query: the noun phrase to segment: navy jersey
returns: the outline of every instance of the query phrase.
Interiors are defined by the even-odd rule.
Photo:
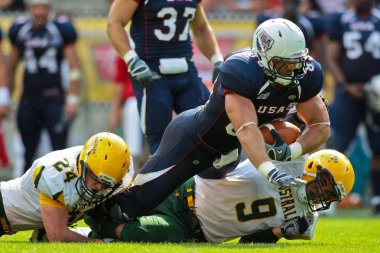
[[[132,18],[130,34],[135,44],[135,50],[141,59],[148,60],[163,58],[175,58],[184,57],[191,58],[193,54],[191,40],[189,32],[189,23],[194,19],[197,5],[201,0],[135,0],[139,5]]]
[[[374,75],[380,73],[380,11],[374,8],[368,16],[358,16],[353,10],[349,10],[343,13],[337,14],[332,14],[327,21],[328,22],[327,29],[330,39],[341,44],[342,48],[341,68],[348,83],[355,82],[366,82]]]
[[[58,95],[48,93],[54,93],[58,90],[62,98],[61,70],[61,66],[64,55],[64,46],[73,43],[77,40],[77,34],[71,22],[66,18],[61,18],[48,22],[45,27],[37,30],[32,29],[32,24],[29,18],[22,17],[15,20],[9,30],[9,37],[12,45],[18,48],[25,62],[24,73],[24,82],[23,95]]]
[[[223,65],[220,77],[214,87],[214,90],[209,100],[196,116],[196,129],[202,139],[210,146],[222,152],[226,152],[240,146],[225,110],[224,97],[224,91],[227,90],[234,92],[251,100],[256,108],[259,125],[272,121],[274,119],[285,118],[290,109],[297,105],[299,102],[303,102],[315,96],[321,91],[323,82],[323,73],[320,64],[311,57],[306,66],[307,70],[307,75],[296,85],[287,88],[274,85],[269,83],[268,79],[264,73],[263,67],[259,63],[256,57],[252,54],[251,49],[245,49],[232,54]]]
[[[2,29],[0,27],[0,42],[1,42],[3,37],[2,33]]]

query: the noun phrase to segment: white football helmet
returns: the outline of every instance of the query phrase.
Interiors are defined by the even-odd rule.
[[[369,82],[365,84],[365,88],[366,100],[367,104],[373,111],[378,112],[380,113],[380,74],[378,75],[373,76]]]
[[[305,65],[308,58],[308,50],[306,47],[305,39],[303,34],[299,27],[292,22],[288,20],[280,18],[270,19],[258,26],[254,34],[253,41],[253,51],[262,65],[266,74],[270,77],[270,81],[285,86],[295,83],[306,75]],[[278,63],[295,64],[295,71],[290,75],[282,75],[273,63],[273,59]]]

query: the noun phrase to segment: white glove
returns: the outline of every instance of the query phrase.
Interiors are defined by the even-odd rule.
[[[136,81],[140,84],[144,86],[148,85],[154,80],[160,79],[160,77],[156,72],[152,71],[146,63],[145,61],[141,60],[138,56],[135,51],[131,50],[123,57],[123,58],[128,65],[128,70],[132,78],[136,79]]]
[[[268,181],[273,184],[282,187],[288,187],[292,186],[299,187],[306,184],[307,182],[303,180],[292,176],[292,175],[280,172],[277,168],[273,168],[268,174]]]
[[[282,187],[288,187],[292,186],[299,187],[306,184],[307,182],[301,179],[295,177],[289,174],[284,173],[279,171],[274,165],[271,161],[267,161],[263,162],[259,167],[258,165],[258,170],[263,176],[267,178],[269,182],[275,185]]]

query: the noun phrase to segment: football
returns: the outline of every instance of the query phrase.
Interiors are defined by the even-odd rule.
[[[274,139],[271,133],[270,132],[270,128],[271,126],[277,131],[284,141],[288,144],[294,143],[300,135],[301,131],[298,127],[291,123],[283,120],[274,120],[269,123],[264,124],[259,127],[260,130],[264,138],[264,141],[268,144],[273,145],[274,143]]]

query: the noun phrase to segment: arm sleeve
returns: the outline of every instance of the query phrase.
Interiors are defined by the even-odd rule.
[[[253,92],[254,90],[251,84],[255,82],[254,80],[251,80],[253,76],[250,72],[254,71],[254,69],[250,70],[247,69],[249,65],[243,60],[238,58],[230,59],[225,62],[222,67],[221,74],[221,84],[224,89],[230,91],[238,93],[240,95],[250,99],[253,97]]]
[[[74,43],[78,38],[77,32],[76,31],[74,27],[72,22],[68,21],[61,21],[63,22],[58,22],[57,25],[60,32],[64,41],[65,46],[66,45]]]
[[[268,229],[261,230],[251,234],[241,237],[241,240],[240,238],[239,243],[267,243],[265,244],[271,243],[275,243],[280,239],[273,233],[272,228],[268,228]]]
[[[21,25],[17,25],[13,24],[9,29],[8,34],[9,39],[12,45],[14,45],[20,47],[19,43],[17,43],[17,35],[21,27]]]
[[[60,174],[53,169],[42,165],[35,169],[34,174],[34,183],[35,187],[39,190],[40,194],[40,203],[45,205],[52,206],[55,204],[60,205],[58,206],[64,205],[63,184],[64,184],[63,180],[60,180]],[[53,204],[52,205],[52,201],[58,202]]]
[[[49,206],[57,208],[66,209],[66,206],[61,202],[59,202],[63,200],[55,200],[48,196],[42,193],[40,193],[40,204],[42,205]],[[63,193],[62,196],[61,194],[62,198],[63,198]]]
[[[302,91],[301,95],[300,100],[299,102],[303,102],[317,95],[322,90],[324,77],[322,69],[319,63],[313,59],[313,60],[309,61],[308,64],[308,71],[312,74],[308,74],[304,81],[302,85]]]

